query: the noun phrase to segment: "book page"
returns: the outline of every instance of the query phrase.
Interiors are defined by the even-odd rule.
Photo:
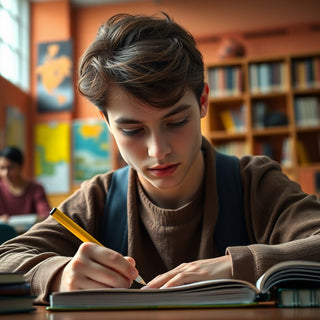
[[[257,281],[256,286],[261,292],[266,292],[279,283],[283,283],[291,281],[309,281],[316,282],[320,283],[320,263],[318,262],[294,260],[292,261],[287,261],[279,263],[273,266],[266,271]]]

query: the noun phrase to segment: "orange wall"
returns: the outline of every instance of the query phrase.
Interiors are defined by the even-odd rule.
[[[33,143],[32,145],[33,137],[32,132],[30,129],[32,126],[32,120],[29,112],[31,108],[30,100],[30,96],[25,92],[21,90],[15,86],[5,79],[0,76],[0,97],[1,95],[0,104],[0,128],[5,129],[5,110],[7,106],[11,106],[19,109],[23,113],[25,114],[26,139],[25,144],[25,155],[24,174],[28,177],[33,177],[33,170],[32,153]],[[4,147],[4,130],[0,139],[0,148]]]

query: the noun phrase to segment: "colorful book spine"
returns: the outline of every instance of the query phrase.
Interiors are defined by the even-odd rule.
[[[281,91],[285,91],[285,64],[282,62],[273,62],[269,63],[255,63],[251,64],[249,68],[250,86],[251,93],[255,93],[260,94]]]
[[[245,108],[246,107],[242,106],[241,107],[237,109],[229,110],[229,109],[221,111],[220,114],[221,121],[225,130],[232,133],[235,132],[244,132],[245,130]]]
[[[208,73],[208,80],[210,91],[210,95],[213,97],[228,97],[237,96],[241,94],[243,89],[242,88],[243,81],[242,80],[242,70],[240,66],[225,66],[219,67],[209,68]]]
[[[298,89],[305,89],[316,88],[320,86],[320,57],[309,57],[307,58],[303,58],[295,59],[292,64],[292,78],[293,86]]]
[[[314,96],[308,96],[306,97],[299,97],[295,98],[294,105],[295,119],[297,126],[302,127],[312,127],[319,126],[320,124],[320,102],[318,97]]]

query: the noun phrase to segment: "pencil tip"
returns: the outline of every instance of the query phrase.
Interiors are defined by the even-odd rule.
[[[146,285],[146,283],[140,275],[138,275],[138,277],[134,280],[141,284]]]

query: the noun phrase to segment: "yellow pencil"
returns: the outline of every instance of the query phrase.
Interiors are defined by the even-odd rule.
[[[103,246],[103,244],[102,244],[82,228],[78,225],[70,218],[65,214],[57,208],[53,208],[50,212],[50,215],[58,222],[71,232],[82,241],[85,242],[90,242],[95,243],[101,246]],[[145,281],[144,281],[140,275],[139,274],[135,281],[141,284],[146,285]]]

